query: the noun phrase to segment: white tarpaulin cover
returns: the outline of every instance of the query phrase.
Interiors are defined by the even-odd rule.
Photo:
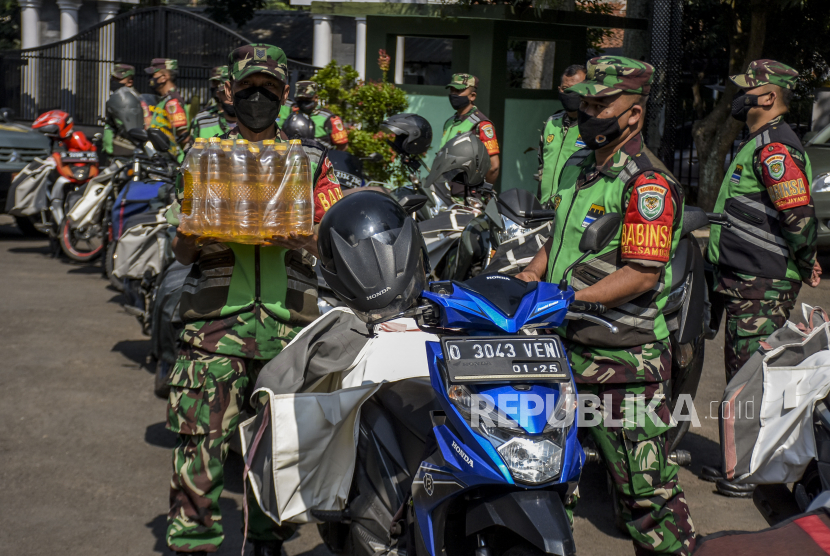
[[[401,319],[381,325],[372,338],[367,335],[365,325],[347,309],[338,308],[321,317],[302,331],[282,353],[265,367],[260,375],[254,397],[265,395],[268,403],[256,416],[241,425],[242,447],[251,487],[263,511],[277,522],[305,523],[316,520],[309,510],[341,510],[345,508],[353,475],[361,405],[379,389],[381,383],[428,376],[428,369],[425,342],[438,340],[436,336],[419,331],[412,319]]]

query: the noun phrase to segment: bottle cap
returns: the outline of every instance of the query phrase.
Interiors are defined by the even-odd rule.
[[[290,145],[301,145],[301,140],[297,139],[292,139],[289,141]]]
[[[221,142],[219,141],[221,141],[219,137],[212,137],[209,139],[209,143],[212,144],[216,144]]]
[[[237,144],[235,145],[248,145],[248,140],[244,139],[237,139],[235,143]]]
[[[263,140],[263,146],[268,146],[273,145],[275,144],[275,140],[271,139],[266,139],[268,140]]]
[[[288,144],[283,142],[279,142],[281,143],[275,143],[274,148],[275,146],[275,150],[282,152],[286,151],[288,147]]]
[[[202,145],[208,142],[207,141],[205,138],[204,138],[200,137],[195,139],[195,144],[199,144]]]

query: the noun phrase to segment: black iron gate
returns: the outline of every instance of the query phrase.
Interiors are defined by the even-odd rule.
[[[69,113],[81,125],[98,125],[104,114],[105,104],[109,94],[109,75],[115,63],[126,63],[136,67],[135,88],[141,93],[151,93],[144,69],[154,57],[176,58],[180,66],[176,85],[188,103],[195,94],[203,101],[208,98],[210,68],[227,63],[228,53],[236,47],[253,42],[229,29],[202,16],[185,10],[168,7],[156,7],[129,11],[80,33],[71,39],[36,48],[1,53],[0,69],[3,83],[0,87],[0,106],[13,108],[20,119],[31,120],[44,111],[58,108]],[[292,83],[311,76],[315,70],[313,66],[289,60],[289,69]]]

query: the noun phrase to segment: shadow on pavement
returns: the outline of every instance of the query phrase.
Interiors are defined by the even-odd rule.
[[[24,247],[13,247],[8,249],[8,252],[12,253],[25,254],[31,253],[47,255],[51,255],[51,250],[48,243],[44,243],[46,244],[41,244]],[[20,239],[19,237],[14,239]]]
[[[63,261],[72,267],[66,272],[69,274],[79,274],[88,275],[95,274],[102,275],[102,270],[100,266],[96,261],[92,263],[80,263],[68,261]]]
[[[614,522],[614,516],[611,497],[608,490],[607,475],[604,463],[594,463],[585,465],[579,482],[579,491],[580,497],[574,513],[575,517],[585,518],[606,535],[618,538],[627,538],[624,534],[617,529]],[[579,527],[578,522],[574,527]]]
[[[165,422],[161,422],[147,426],[144,439],[147,444],[166,449],[172,449],[175,445],[178,436],[173,432],[167,429]]]
[[[689,471],[699,477],[702,465],[708,465],[719,469],[721,462],[721,452],[719,443],[691,431],[684,436],[679,445],[679,449],[689,451],[691,455],[692,459],[691,463],[688,467]],[[704,416],[700,415],[701,420]],[[708,408],[703,411],[708,411]]]
[[[144,367],[147,360],[148,355],[152,346],[149,338],[145,340],[125,340],[117,342],[113,347],[111,351],[119,352],[132,361]],[[153,372],[150,368],[147,372]]]

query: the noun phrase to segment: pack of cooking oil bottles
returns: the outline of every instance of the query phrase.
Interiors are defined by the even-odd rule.
[[[313,192],[310,162],[298,139],[282,144],[269,139],[256,144],[240,138],[235,141],[212,138],[207,141],[198,138],[182,164],[184,187],[179,228],[184,233],[238,243],[261,244],[290,234],[311,235],[313,224]]]

